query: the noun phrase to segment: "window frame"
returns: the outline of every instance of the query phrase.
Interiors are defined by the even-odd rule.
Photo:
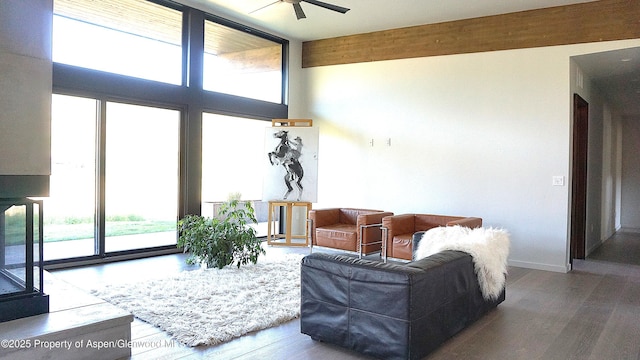
[[[201,182],[202,116],[204,112],[270,121],[275,118],[288,118],[288,76],[289,41],[250,27],[191,7],[166,0],[146,0],[154,3],[182,11],[182,85],[176,85],[57,63],[53,63],[53,93],[58,94],[94,98],[100,102],[99,116],[103,116],[107,102],[116,102],[181,110],[180,131],[180,155],[178,217],[182,218],[187,214],[201,214]],[[276,103],[203,90],[204,23],[205,19],[279,43],[282,47],[282,76],[281,103]],[[100,175],[104,170],[104,128],[99,128],[96,145],[98,149],[96,187],[102,190],[97,193],[96,222],[97,255],[91,257],[54,260],[45,263],[48,267],[67,266],[82,262],[99,262],[143,256],[151,252],[167,253],[180,251],[174,246],[142,249],[113,254],[105,254],[104,243],[104,185]]]

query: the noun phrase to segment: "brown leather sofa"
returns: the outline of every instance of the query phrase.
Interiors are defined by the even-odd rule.
[[[386,212],[379,210],[348,208],[330,208],[326,209],[315,209],[309,211],[309,216],[311,240],[311,248],[313,251],[313,246],[319,246],[350,251],[357,252],[361,255],[381,251],[382,247],[382,235],[380,227],[384,217],[393,215],[393,212]]]
[[[383,236],[386,242],[386,254],[382,254],[384,258],[388,257],[407,260],[412,260],[412,240],[413,234],[419,231],[425,231],[438,226],[453,226],[458,225],[471,228],[482,227],[482,219],[475,217],[466,217],[425,214],[403,214],[385,217],[382,221]]]

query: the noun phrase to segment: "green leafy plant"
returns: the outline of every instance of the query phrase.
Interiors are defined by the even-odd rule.
[[[230,197],[229,201],[222,203],[217,217],[208,218],[198,215],[187,215],[178,222],[179,236],[177,246],[182,248],[185,253],[191,253],[187,260],[187,264],[195,264],[204,263],[209,268],[222,268],[235,262],[238,268],[250,262],[255,264],[260,254],[266,254],[261,245],[261,240],[256,237],[256,231],[249,224],[257,224],[254,210],[250,202],[241,202],[238,195]]]

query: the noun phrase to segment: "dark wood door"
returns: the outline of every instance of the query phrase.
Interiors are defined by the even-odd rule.
[[[571,207],[571,230],[570,247],[571,253],[570,260],[577,259],[585,259],[585,253],[586,228],[587,192],[587,173],[588,133],[588,103],[577,94],[574,94],[573,144],[572,145],[573,153]]]

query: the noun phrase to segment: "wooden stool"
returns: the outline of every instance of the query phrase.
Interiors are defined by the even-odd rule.
[[[306,226],[308,217],[308,213],[312,208],[312,203],[304,201],[283,201],[277,200],[275,201],[269,201],[268,228],[267,241],[269,245],[300,246],[308,246],[308,227]],[[305,228],[305,235],[292,235],[292,214],[294,207],[305,207],[305,216],[304,220]],[[284,233],[279,233],[279,229],[276,229],[276,216],[275,211],[280,209],[281,207],[285,207],[285,229]],[[292,239],[304,239],[304,242],[293,242]]]

